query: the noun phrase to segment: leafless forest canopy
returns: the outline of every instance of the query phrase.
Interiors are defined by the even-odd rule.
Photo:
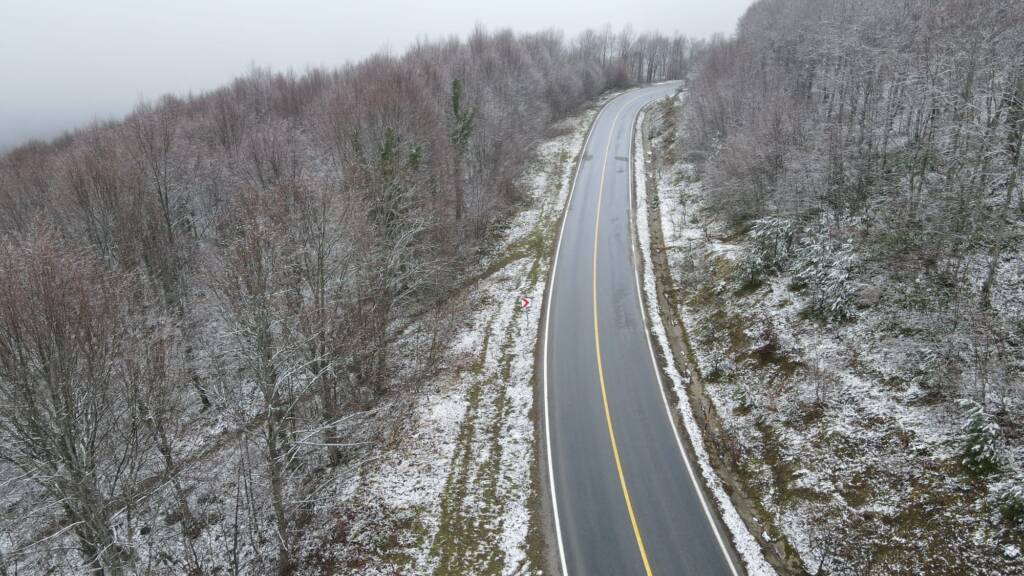
[[[1022,315],[1019,293],[995,299],[1001,273],[1019,271],[1024,193],[1020,183],[1024,106],[1024,4],[1005,0],[887,1],[765,0],[754,5],[740,21],[736,38],[711,42],[694,77],[685,120],[687,153],[701,167],[713,209],[738,231],[752,231],[754,245],[740,280],[754,284],[806,256],[798,265],[830,268],[842,277],[805,272],[817,314],[825,320],[842,320],[854,314],[855,305],[882,304],[928,316],[912,330],[926,334],[943,369],[936,370],[928,391],[950,397],[969,396],[1004,415],[1011,397],[1020,398]]]
[[[27,569],[113,574],[160,569],[176,573],[291,571],[312,562],[302,536],[318,486],[333,475],[346,474],[361,445],[385,441],[404,426],[406,400],[431,373],[452,325],[449,293],[479,272],[474,265],[493,231],[517,204],[516,180],[548,126],[608,89],[685,75],[693,47],[685,38],[590,32],[568,42],[557,33],[476,32],[464,41],[422,42],[400,57],[380,55],[344,69],[281,75],[258,69],[213,93],[141,105],[123,121],[94,125],[48,143],[28,143],[0,159],[0,464],[8,494],[1,528],[0,575]],[[395,350],[390,343],[423,315],[419,348]],[[216,480],[229,476],[236,493],[219,494]],[[203,459],[224,462],[222,469],[197,472]],[[227,449],[232,458],[213,459]]]
[[[886,333],[914,349],[906,357],[919,403],[962,404],[965,421],[960,446],[963,464],[982,486],[1000,486],[998,509],[1009,527],[1024,522],[1024,491],[1018,466],[1024,417],[1024,342],[1022,145],[1024,141],[1024,3],[1013,0],[760,0],[743,16],[733,37],[698,41],[652,34],[589,32],[568,41],[558,33],[473,32],[467,39],[419,43],[400,56],[380,55],[342,69],[282,75],[258,68],[213,93],[142,104],[124,120],[82,128],[50,143],[28,143],[0,158],[0,487],[0,575],[19,573],[286,573],[316,569],[318,545],[305,538],[320,487],[357,466],[365,448],[409,432],[408,407],[420,384],[433,376],[457,320],[449,295],[481,274],[479,261],[522,198],[516,186],[535,146],[554,124],[607,90],[666,79],[687,79],[673,160],[695,165],[714,216],[751,245],[738,263],[733,289],[751,290],[786,272],[808,302],[807,317],[827,327],[886,318]],[[399,335],[416,346],[394,347]]]
[[[1024,113],[1024,2],[1009,0],[761,0],[741,18],[734,38],[714,38],[701,54],[686,97],[671,121],[674,160],[688,166],[723,242],[743,245],[736,258],[700,269],[707,277],[725,269],[700,292],[721,322],[706,343],[713,346],[731,320],[743,325],[734,341],[754,342],[767,357],[734,356],[713,378],[736,385],[737,404],[755,415],[746,447],[769,465],[749,485],[779,490],[761,495],[796,533],[810,534],[800,553],[815,560],[805,568],[821,574],[1024,573],[1020,552],[1024,523],[1024,380],[1024,191],[1021,184]],[[834,484],[795,479],[811,469]],[[801,527],[791,519],[813,518]]]

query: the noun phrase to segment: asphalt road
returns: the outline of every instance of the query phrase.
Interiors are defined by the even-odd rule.
[[[551,483],[563,576],[694,575],[735,575],[733,558],[725,551],[728,535],[710,518],[713,508],[699,493],[672,422],[653,361],[638,291],[631,227],[631,145],[636,115],[645,104],[676,92],[677,85],[661,85],[632,90],[610,101],[595,119],[575,181],[555,257],[544,344],[545,415]]]

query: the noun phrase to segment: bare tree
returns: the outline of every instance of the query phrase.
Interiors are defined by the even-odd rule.
[[[183,464],[176,454],[175,440],[181,436],[185,423],[182,393],[185,388],[180,384],[173,356],[175,348],[174,331],[153,321],[153,316],[144,300],[131,311],[125,311],[127,341],[123,354],[123,366],[119,374],[124,387],[124,397],[138,428],[147,432],[141,448],[154,450],[158,453],[162,469],[158,476],[170,485],[175,502],[175,513],[172,517],[176,518],[180,526],[187,570],[191,574],[200,574],[202,564],[193,542],[202,528],[193,513],[182,478]]]
[[[307,376],[316,386],[323,429],[323,442],[332,465],[340,463],[342,439],[337,430],[337,423],[343,416],[343,406],[353,402],[351,392],[344,383],[352,342],[347,334],[351,328],[347,311],[353,302],[348,275],[356,243],[349,225],[352,214],[350,204],[338,188],[326,187],[311,189],[293,182],[287,188],[290,207],[290,239],[295,245],[292,282],[289,292],[289,305],[292,310],[296,333],[301,335]]]
[[[252,381],[226,393],[243,414],[253,414],[251,406],[257,407],[265,450],[264,457],[270,488],[270,501],[276,526],[275,537],[278,547],[278,565],[281,572],[288,572],[293,564],[295,539],[292,530],[292,508],[286,496],[291,446],[290,435],[295,404],[309,384],[302,371],[301,342],[294,341],[290,332],[291,321],[286,292],[291,276],[291,245],[287,240],[286,205],[273,194],[254,190],[239,202],[230,222],[224,224],[222,255],[216,273],[220,279],[216,285],[225,320],[230,328],[236,358]]]
[[[137,169],[145,178],[144,190],[155,200],[154,209],[149,212],[159,223],[152,231],[149,244],[151,254],[149,265],[154,268],[162,286],[168,307],[177,319],[186,341],[185,354],[191,382],[204,408],[211,406],[209,396],[195,363],[192,345],[195,329],[189,310],[184,262],[181,255],[180,236],[188,199],[184,188],[175,176],[175,159],[173,155],[180,113],[178,101],[168,98],[158,109],[142,104],[129,119],[127,126],[132,144],[129,149]]]
[[[442,290],[472,280],[493,223],[509,215],[521,197],[517,182],[548,127],[606,90],[666,76],[662,37],[642,36],[654,48],[635,51],[636,35],[600,31],[571,42],[555,31],[525,34],[479,28],[465,41],[419,42],[403,55],[380,54],[341,69],[278,74],[257,68],[215,92],[142,104],[123,121],[96,124],[49,143],[30,143],[0,157],[0,240],[12,256],[2,263],[11,331],[24,330],[31,315],[53,304],[21,288],[7,271],[54,285],[53,293],[72,294],[71,285],[98,295],[89,307],[66,313],[66,323],[97,323],[104,305],[114,314],[104,333],[111,347],[95,353],[71,349],[77,363],[47,385],[82,394],[81,410],[105,407],[93,425],[115,447],[86,446],[97,467],[120,461],[120,468],[93,475],[61,466],[36,477],[77,519],[68,522],[96,570],[116,571],[133,559],[151,562],[165,554],[191,572],[214,566],[202,539],[216,532],[232,540],[230,565],[237,573],[266,568],[259,560],[271,523],[281,569],[301,563],[297,546],[324,458],[337,475],[379,426],[391,427],[444,350],[455,318]],[[229,479],[205,477],[192,468],[209,454],[186,451],[209,422],[230,422],[239,442],[214,441],[209,450],[234,452],[238,466],[234,521],[216,526],[213,498]],[[20,354],[27,341],[18,331],[5,361],[44,363],[52,353]],[[164,511],[181,536],[161,539],[142,518]],[[54,260],[75,264],[30,269],[28,253],[46,245]],[[0,382],[23,395],[44,390],[21,375]],[[28,413],[13,402],[0,406],[15,421]],[[90,484],[89,494],[65,496],[53,491]],[[29,519],[10,523],[38,542]],[[96,373],[95,384],[78,376],[94,359]],[[415,351],[395,349],[398,338],[415,338]],[[3,449],[23,445],[0,428]],[[39,533],[61,547],[65,531]],[[42,216],[51,228],[43,235],[33,223]],[[199,413],[189,411],[191,397],[198,399]]]
[[[125,284],[89,253],[66,246],[53,231],[38,226],[29,237],[0,245],[0,395],[0,458],[15,465],[44,488],[49,498],[64,509],[76,535],[88,571],[98,574],[121,574],[130,562],[131,554],[117,534],[114,501],[128,479],[129,465],[138,447],[127,417],[128,410],[116,384],[117,361],[125,343],[118,307]]]
[[[464,188],[465,184],[463,175],[465,158],[473,131],[476,113],[475,109],[468,104],[462,81],[456,78],[452,82],[451,100],[452,104],[452,121],[451,134],[452,146],[455,152],[453,181],[455,189],[455,221],[461,221],[465,209]]]
[[[356,379],[354,386],[371,391],[371,399],[387,393],[389,380],[388,359],[391,326],[396,310],[410,307],[438,269],[433,263],[423,233],[429,225],[418,211],[417,176],[422,160],[422,150],[418,147],[402,147],[394,130],[386,130],[376,151],[359,155],[351,165],[348,181],[352,194],[360,199],[365,219],[361,243],[354,254],[355,265],[354,276],[355,303],[351,312],[354,341],[352,372]]]

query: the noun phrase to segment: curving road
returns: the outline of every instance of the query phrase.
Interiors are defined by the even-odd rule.
[[[702,495],[674,425],[656,372],[638,289],[631,225],[631,144],[636,117],[641,108],[655,100],[673,94],[679,85],[665,84],[632,90],[609,101],[594,121],[576,177],[555,254],[545,328],[544,351],[544,385],[548,464],[559,551],[563,576],[694,575],[738,575],[738,565],[727,548],[727,533],[717,525],[710,502]]]

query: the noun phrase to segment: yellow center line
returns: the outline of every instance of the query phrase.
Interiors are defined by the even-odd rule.
[[[597,295],[597,278],[598,244],[601,207],[608,160],[611,145],[617,123],[623,109],[642,97],[638,96],[623,105],[614,117],[605,151],[598,196],[594,240],[592,274],[592,293],[594,326],[597,367],[606,423],[618,476],[634,534],[647,576],[653,576],[644,543],[632,504],[617,445],[607,394],[603,369],[599,330]]]

